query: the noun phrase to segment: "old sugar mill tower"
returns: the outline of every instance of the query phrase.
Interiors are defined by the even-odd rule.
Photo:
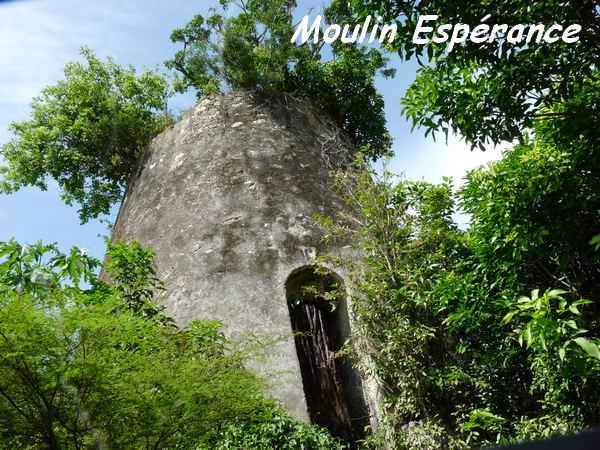
[[[334,356],[350,333],[346,291],[347,281],[345,273],[314,271],[314,255],[326,253],[352,258],[344,244],[326,246],[321,242],[322,233],[313,218],[317,215],[330,216],[346,207],[330,192],[329,170],[347,166],[351,155],[344,135],[308,102],[287,95],[263,94],[238,91],[208,97],[186,112],[178,123],[154,139],[144,153],[129,185],[113,231],[112,240],[137,240],[154,248],[159,276],[166,282],[167,289],[163,296],[169,314],[182,326],[196,319],[218,319],[225,324],[228,335],[234,337],[247,332],[283,338],[270,351],[270,356],[255,369],[262,373],[275,374],[269,393],[282,402],[295,417],[312,421],[328,428],[334,434],[354,441],[374,415],[374,397],[350,363]],[[339,305],[335,310],[322,298],[305,290],[304,285],[312,285],[326,291],[339,288]]]

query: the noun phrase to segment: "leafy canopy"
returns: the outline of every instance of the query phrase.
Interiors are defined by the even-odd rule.
[[[137,76],[133,66],[121,67],[111,60],[101,61],[90,49],[82,48],[83,62],[70,62],[64,68],[64,80],[46,88],[32,101],[31,120],[10,124],[15,138],[1,147],[0,154],[5,160],[1,172],[0,190],[7,194],[26,186],[35,186],[46,191],[50,179],[57,183],[67,204],[79,203],[79,215],[82,222],[109,212],[110,207],[120,200],[133,168],[147,143],[168,124],[170,119],[165,111],[169,82],[161,75],[148,70]]]
[[[338,43],[332,45],[330,58],[322,42],[299,45],[290,42],[294,32],[293,13],[297,2],[288,0],[243,0],[234,4],[240,12],[231,18],[226,14],[232,2],[221,0],[222,11],[213,10],[208,18],[198,15],[182,29],[174,30],[170,39],[183,47],[165,64],[180,74],[174,88],[181,92],[191,88],[196,90],[198,97],[218,92],[223,88],[259,90],[269,92],[284,92],[308,97],[344,130],[358,147],[366,146],[368,156],[375,158],[386,152],[390,142],[385,123],[383,98],[375,89],[374,78],[379,72],[390,77],[394,71],[384,69],[387,61],[377,49]],[[335,1],[325,10],[325,18],[330,23],[346,23],[352,18],[344,2]]]
[[[521,136],[522,129],[531,127],[544,108],[559,104],[567,104],[571,98],[595,80],[600,48],[600,13],[594,0],[567,2],[555,0],[539,2],[509,1],[451,0],[398,1],[382,0],[351,0],[353,10],[360,16],[377,13],[398,25],[398,35],[391,47],[405,60],[416,57],[424,64],[403,100],[405,114],[416,126],[423,127],[430,132],[445,132],[455,130],[475,146],[482,147],[488,142],[510,141]],[[580,41],[574,44],[560,40],[554,43],[511,43],[503,38],[481,44],[468,41],[446,53],[446,43],[413,44],[412,37],[420,16],[432,14],[439,15],[437,21],[425,24],[436,28],[442,24],[467,24],[474,28],[488,14],[487,24],[530,25],[581,24]],[[598,120],[600,110],[597,103],[588,102],[566,115],[575,119],[582,115],[592,115]]]

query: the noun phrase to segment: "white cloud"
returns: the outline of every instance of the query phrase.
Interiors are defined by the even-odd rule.
[[[403,173],[408,180],[423,180],[435,183],[441,182],[444,176],[452,177],[455,191],[464,184],[467,172],[493,161],[500,159],[505,148],[509,147],[509,144],[495,147],[491,146],[484,152],[477,149],[471,151],[470,146],[459,140],[455,135],[449,138],[447,145],[443,140],[434,143],[432,139],[423,139],[418,137],[414,139],[408,139],[406,143],[396,142],[395,149],[395,157],[391,160],[390,169],[396,173]],[[471,217],[458,209],[453,216],[454,220],[460,228],[466,229]]]
[[[132,63],[136,66],[157,67],[173,52],[168,35],[173,28],[184,25],[194,14],[205,12],[212,2],[204,2],[200,5],[184,0],[169,1],[153,0],[130,0],[126,1],[106,0],[99,2],[82,2],[78,0],[54,0],[50,1],[25,1],[11,2],[0,5],[0,129],[5,130],[9,121],[25,119],[30,101],[44,86],[55,83],[62,75],[62,68],[66,62],[78,58],[78,48],[83,45],[88,45],[102,57],[111,55],[121,64]]]
[[[398,142],[394,145],[395,155],[390,168],[396,172],[403,172],[407,178],[415,180],[422,179],[433,182],[440,182],[444,176],[453,177],[455,187],[463,184],[463,179],[467,172],[490,161],[499,160],[502,155],[503,146],[494,147],[490,146],[485,152],[477,149],[471,150],[469,145],[459,140],[456,136],[451,136],[446,144],[443,140],[435,142],[431,139],[410,139],[406,143]]]

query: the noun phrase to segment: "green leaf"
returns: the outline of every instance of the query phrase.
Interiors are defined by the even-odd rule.
[[[600,234],[596,235],[589,241],[589,244],[595,246],[595,250],[596,250],[600,249]]]
[[[572,340],[577,344],[590,356],[599,360],[600,360],[600,348],[594,343],[582,337],[579,337]]]
[[[524,332],[527,344],[527,349],[531,345],[533,341],[533,337],[532,333],[531,324],[528,324]]]
[[[553,299],[560,299],[562,294],[568,293],[567,292],[567,291],[560,289],[555,289],[548,291],[548,298]]]
[[[563,322],[565,323],[564,324],[569,327],[575,330],[579,330],[579,329],[575,321],[573,320],[567,320]]]
[[[501,322],[502,325],[508,324],[511,320],[519,311],[517,310],[513,310],[505,315]]]
[[[539,297],[539,289],[535,288],[537,289],[532,290],[531,293],[531,299],[532,301],[536,301]]]

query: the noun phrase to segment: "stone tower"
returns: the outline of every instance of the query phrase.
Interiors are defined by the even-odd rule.
[[[159,276],[168,284],[164,297],[168,312],[182,327],[194,319],[219,319],[225,323],[228,336],[249,332],[286,338],[279,341],[259,370],[276,375],[270,393],[284,403],[294,416],[326,426],[335,434],[349,438],[368,423],[370,400],[350,363],[331,357],[350,332],[344,290],[347,284],[344,273],[319,274],[310,266],[315,255],[326,253],[351,257],[342,245],[325,247],[321,241],[321,232],[312,218],[316,215],[331,215],[344,209],[344,204],[330,194],[329,170],[349,164],[349,147],[343,135],[309,103],[284,95],[233,92],[205,98],[183,115],[181,121],[154,139],[145,152],[129,185],[114,227],[112,240],[137,240],[154,248]],[[338,286],[340,305],[334,311],[316,294],[307,294],[302,286],[307,284],[330,290]],[[293,338],[292,330],[307,332],[307,336]]]

